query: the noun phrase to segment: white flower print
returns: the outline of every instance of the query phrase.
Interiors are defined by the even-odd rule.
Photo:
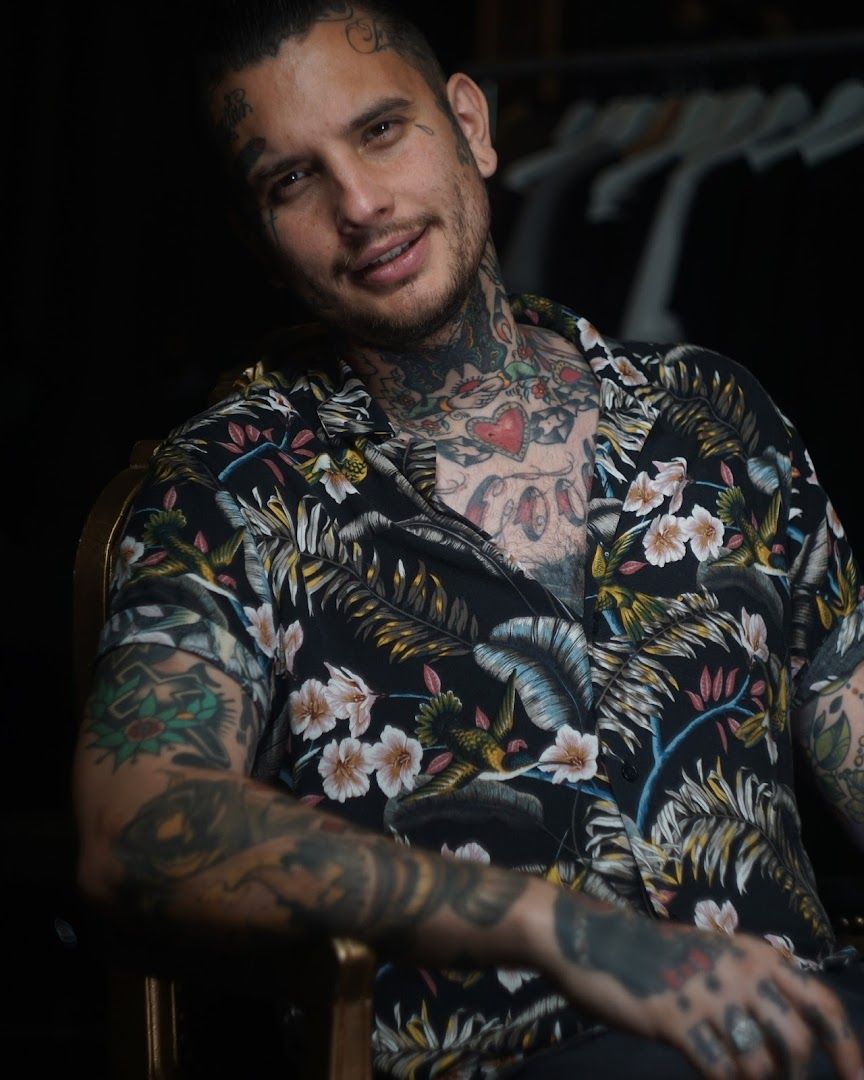
[[[145,550],[143,543],[131,536],[125,536],[121,543],[114,571],[116,587],[122,586],[128,580],[132,566],[140,560]]]
[[[403,790],[411,791],[414,787],[416,777],[420,770],[422,755],[422,747],[419,741],[409,737],[402,731],[388,724],[382,732],[380,741],[370,748],[368,757],[376,771],[376,778],[380,788],[389,797],[395,797]]]
[[[330,455],[325,453],[320,455],[317,460],[316,465],[318,472],[318,478],[324,485],[326,491],[336,502],[341,503],[348,494],[357,493],[357,488],[351,483],[346,474],[333,463]]]
[[[342,802],[349,798],[365,795],[369,789],[369,775],[375,767],[369,759],[367,746],[355,738],[347,737],[339,741],[334,739],[325,747],[318,765],[318,770],[323,779],[323,789],[328,798]]]
[[[688,482],[686,458],[680,457],[675,457],[668,462],[654,461],[653,463],[658,472],[654,480],[655,485],[662,493],[664,497],[670,497],[669,512],[675,514],[683,502],[683,492]]]
[[[273,657],[277,646],[277,631],[274,623],[272,607],[271,603],[265,603],[258,608],[244,607],[244,611],[251,624],[248,628],[248,632],[255,640],[266,656]]]
[[[519,990],[524,983],[532,979],[537,977],[537,972],[527,969],[523,969],[508,967],[497,967],[496,974],[499,982],[512,994]]]
[[[371,718],[371,707],[380,695],[374,694],[362,678],[346,668],[340,668],[325,662],[331,677],[325,689],[328,701],[335,716],[341,719],[348,719],[351,735],[356,737],[364,733],[368,728]]]
[[[294,664],[296,656],[303,642],[304,634],[300,620],[296,620],[286,628],[280,628],[278,633],[277,654],[284,669],[292,675],[294,672]]]
[[[715,900],[707,899],[697,903],[695,907],[694,918],[695,925],[702,928],[732,935],[737,929],[739,918],[737,911],[731,901],[725,900],[721,908]]]
[[[647,473],[643,471],[638,474],[632,482],[624,501],[623,508],[624,512],[635,512],[637,516],[644,516],[662,503],[664,497],[662,492],[650,478]]]
[[[593,324],[583,317],[577,320],[577,327],[580,333],[580,343],[583,350],[588,351],[596,345],[605,345],[601,336]]]
[[[618,373],[621,378],[622,383],[626,386],[631,386],[646,385],[648,381],[645,375],[636,368],[630,360],[622,356],[618,356],[612,362],[612,367]]]
[[[763,938],[783,955],[786,960],[802,970],[809,971],[820,970],[820,966],[817,962],[798,956],[794,951],[793,943],[787,935],[777,935],[766,933]]]
[[[336,723],[336,718],[328,701],[324,684],[313,677],[304,682],[300,688],[289,695],[290,724],[292,732],[300,734],[307,740],[313,740],[332,729]]]
[[[649,527],[643,540],[644,551],[647,559],[653,565],[662,567],[669,563],[684,559],[686,535],[682,526],[682,520],[667,513],[655,519]]]
[[[555,772],[552,778],[553,783],[561,783],[567,780],[571,781],[588,780],[597,773],[597,760],[599,748],[597,736],[593,734],[583,734],[573,729],[568,725],[564,725],[557,730],[555,743],[541,753],[539,766],[542,770]]]
[[[767,662],[769,658],[769,653],[767,643],[767,628],[763,617],[758,612],[751,615],[742,606],[741,613],[741,628],[738,636],[740,642],[746,649],[751,658],[758,658]]]
[[[475,841],[471,841],[456,848],[455,851],[450,849],[448,845],[444,843],[441,848],[441,853],[452,858],[488,864],[492,861],[488,851]]]
[[[700,505],[696,505],[693,509],[691,516],[683,521],[682,527],[687,538],[690,542],[693,553],[700,562],[717,558],[723,541],[724,531],[724,526],[721,520],[712,515],[708,510]]]

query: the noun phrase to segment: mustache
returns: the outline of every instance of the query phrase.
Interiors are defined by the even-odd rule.
[[[334,261],[333,273],[335,277],[350,274],[363,254],[370,247],[384,241],[389,237],[402,235],[424,229],[430,226],[439,226],[442,220],[436,215],[426,215],[415,219],[390,224],[381,228],[364,230],[351,237],[346,244],[347,250]]]

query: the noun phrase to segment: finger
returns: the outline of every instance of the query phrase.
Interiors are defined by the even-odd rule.
[[[722,1034],[727,1045],[727,1049],[737,1068],[737,1075],[755,1080],[774,1074],[775,1060],[764,1029],[748,1011],[738,1004],[729,1004],[724,1010],[722,1021]]]
[[[864,1056],[858,1039],[849,1021],[846,1011],[837,995],[812,973],[804,972],[785,963],[776,970],[774,981],[822,1045],[842,1080],[859,1080],[864,1070]]]
[[[685,1045],[681,1048],[692,1065],[704,1076],[713,1080],[724,1080],[738,1076],[735,1064],[723,1040],[708,1020],[701,1020],[685,1030]]]
[[[768,1046],[781,1076],[805,1076],[812,1054],[814,1038],[813,1029],[795,1006],[789,1001],[770,977],[765,977],[758,980],[755,986],[756,999],[752,1007],[754,1015],[765,1033]]]

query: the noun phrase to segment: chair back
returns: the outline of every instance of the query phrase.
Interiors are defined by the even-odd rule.
[[[90,678],[100,632],[107,616],[109,591],[114,570],[115,544],[122,530],[130,505],[141,484],[151,456],[159,444],[158,440],[139,440],[133,446],[127,466],[110,479],[100,492],[87,515],[76,550],[73,573],[73,660],[76,695],[76,716],[81,718],[89,689]]]

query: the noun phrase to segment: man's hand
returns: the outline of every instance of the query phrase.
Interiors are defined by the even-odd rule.
[[[559,890],[553,901],[554,957],[549,971],[573,1002],[590,1010],[609,1025],[674,1045],[704,1077],[804,1077],[815,1041],[820,1041],[843,1080],[863,1080],[862,1050],[838,998],[815,976],[801,972],[768,944],[749,934],[728,936],[671,923],[661,923],[623,911],[613,910]]]

